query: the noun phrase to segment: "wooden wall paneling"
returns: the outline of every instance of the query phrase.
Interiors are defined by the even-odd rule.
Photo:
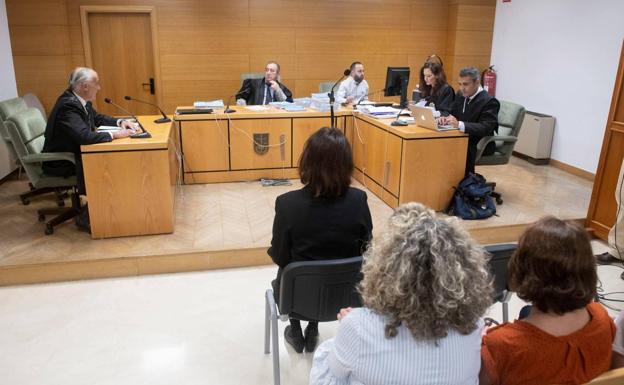
[[[479,52],[456,52],[455,43],[465,32],[488,32],[493,24],[494,1],[396,0],[355,2],[348,0],[325,0],[318,2],[298,0],[234,0],[227,2],[210,2],[209,6],[202,0],[119,0],[118,5],[149,6],[162,15],[154,29],[160,52],[154,54],[162,60],[160,71],[160,103],[170,111],[176,106],[199,100],[220,98],[225,100],[240,87],[240,73],[262,70],[267,60],[277,60],[282,66],[282,76],[296,96],[307,96],[316,91],[319,82],[335,79],[354,60],[363,61],[366,67],[366,76],[372,90],[384,87],[386,67],[409,65],[413,71],[409,88],[414,88],[419,70],[425,58],[432,53],[444,56],[463,57],[464,63],[473,57],[480,59],[479,63],[489,61],[489,47],[476,36],[468,36],[465,51],[478,50]],[[69,48],[62,49],[69,54],[68,66],[61,76],[64,80],[72,67],[89,63],[84,56],[80,17],[80,6],[111,5],[109,0],[6,0],[10,25],[68,26]],[[16,37],[13,46],[16,51],[32,53],[36,45],[47,49],[58,44],[32,43],[30,38]],[[451,17],[452,8],[465,10]],[[29,80],[17,77],[18,87]],[[224,84],[230,81],[237,81],[234,87]],[[452,69],[454,63],[448,63],[447,73]],[[397,98],[381,98],[377,100],[393,100]]]
[[[30,25],[34,26],[53,25],[61,26],[62,25],[67,25],[67,14],[66,5],[64,0],[5,0],[9,26],[18,25]]]
[[[165,24],[159,26],[160,36],[160,50],[163,55],[230,54],[247,54],[250,48],[248,43],[244,37],[248,33],[248,29],[244,27],[236,28],[225,28],[211,25],[202,27],[193,24],[177,25]]]
[[[16,78],[19,79],[18,84],[18,92],[21,96],[29,91],[37,95],[48,111],[52,108],[56,99],[67,87],[67,79],[69,66],[69,58],[66,56],[13,56]]]
[[[27,25],[18,25],[16,26],[11,26],[11,45],[14,56],[31,56],[35,55],[44,56],[55,56],[66,55],[70,53],[68,28],[64,25],[43,25],[39,26]]]
[[[254,119],[250,120],[234,120],[230,122],[230,161],[232,170],[292,167],[291,158],[292,154],[291,149],[291,119]],[[258,154],[254,151],[253,134],[260,134],[269,133],[269,147],[266,153],[262,154]],[[282,146],[280,139],[280,135],[284,135],[285,140]]]
[[[198,28],[209,26],[222,26],[228,28],[235,29],[241,27],[247,27],[249,24],[249,0],[243,0],[213,1],[208,2],[203,0],[154,0],[149,2],[157,6],[160,12],[165,15],[160,22],[162,26],[167,25],[171,26],[194,25]],[[282,20],[277,21],[271,17],[271,25],[274,26]]]
[[[240,73],[245,72],[249,72],[249,57],[245,54],[196,54],[192,55],[163,55],[161,61],[161,65],[164,81],[175,80],[197,81],[208,80],[240,80]]]
[[[320,0],[318,1],[301,1],[296,10],[296,16],[297,24],[304,28],[331,28],[339,25],[349,29],[357,30],[364,26],[368,29],[409,29],[411,23],[409,2],[401,1],[383,1],[365,2],[361,1],[356,4],[350,1]]]
[[[447,3],[443,1],[434,1],[426,3],[417,3],[411,5],[410,14],[410,25],[411,29],[414,29],[428,31],[445,31],[449,29],[448,20],[449,7]]]
[[[624,156],[624,122],[619,122],[620,117],[624,116],[624,40],[620,52],[620,59],[613,92],[598,166],[586,221],[586,226],[594,230],[595,235],[606,241],[608,236],[609,229],[613,226],[616,216],[616,208],[615,194],[617,181]]]
[[[218,121],[188,121],[180,122],[182,150],[184,155],[184,171],[189,172],[212,171],[223,171],[229,169],[229,159],[228,120],[222,120]]]
[[[277,19],[280,27],[299,27],[299,22],[295,16],[297,13],[299,1],[287,0],[255,0],[249,2],[249,25],[253,27],[275,27]]]

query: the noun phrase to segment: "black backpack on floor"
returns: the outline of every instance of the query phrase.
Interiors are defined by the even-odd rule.
[[[461,180],[457,187],[454,187],[455,191],[451,202],[447,210],[447,214],[470,220],[488,218],[496,214],[496,207],[493,199],[491,195],[493,189],[486,184],[485,178],[479,174],[470,173]]]

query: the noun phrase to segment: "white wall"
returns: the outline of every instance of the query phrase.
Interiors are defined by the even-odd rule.
[[[508,3],[497,0],[492,49],[492,62],[498,72],[497,98],[516,102],[525,106],[527,110],[549,114],[557,117],[551,158],[593,173],[596,171],[611,100],[624,34],[624,0],[513,0]]]
[[[16,97],[17,93],[15,74],[13,64],[9,33],[7,15],[6,11],[5,0],[0,0],[0,100],[4,100]],[[0,139],[0,179],[12,171],[15,167],[14,161],[10,158],[9,153],[4,140]]]

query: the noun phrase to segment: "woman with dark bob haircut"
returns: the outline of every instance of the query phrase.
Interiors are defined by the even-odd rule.
[[[533,304],[528,317],[490,329],[483,339],[481,354],[482,358],[481,384],[581,384],[591,380],[610,368],[612,343],[615,333],[613,322],[601,304],[592,301],[596,293],[597,276],[594,259],[588,235],[582,227],[574,222],[560,220],[554,217],[545,217],[529,227],[519,240],[518,248],[509,262],[509,276],[510,288],[522,299]]]
[[[277,301],[279,294],[279,285],[282,271],[290,262],[346,258],[361,255],[372,234],[372,222],[365,191],[350,187],[353,170],[353,160],[350,146],[342,132],[336,128],[322,127],[307,140],[299,162],[299,172],[304,188],[283,194],[276,199],[274,220],[271,245],[267,252],[279,267],[277,277],[272,284]],[[285,328],[285,340],[300,354],[304,349],[310,353],[315,349],[318,339],[318,322],[309,322],[303,335],[299,320],[290,318],[290,325]]]

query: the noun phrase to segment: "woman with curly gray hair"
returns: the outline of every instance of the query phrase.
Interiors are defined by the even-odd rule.
[[[480,366],[480,350],[483,314],[492,303],[490,280],[485,253],[460,225],[457,219],[439,215],[420,204],[408,203],[396,209],[382,234],[374,238],[364,257],[363,278],[359,288],[365,307],[351,311],[344,309],[338,316],[341,322],[335,339],[326,341],[317,349],[310,377],[310,384],[473,384],[477,384]]]

